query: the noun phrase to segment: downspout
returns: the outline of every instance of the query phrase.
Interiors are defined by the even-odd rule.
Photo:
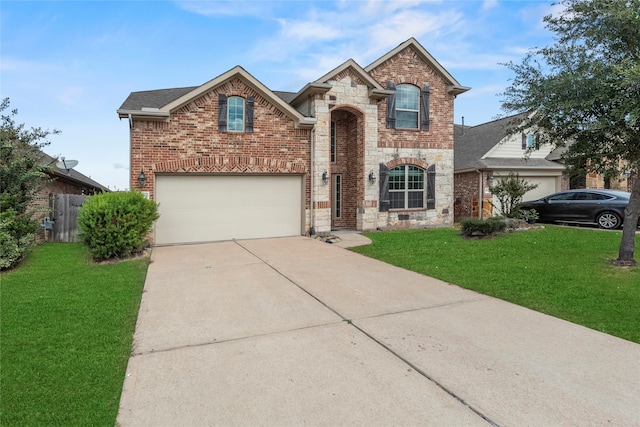
[[[314,157],[315,147],[315,125],[311,131],[311,142],[310,165],[310,225],[309,232],[310,236],[315,235],[315,231],[314,226],[315,222],[314,199],[315,171]]]
[[[479,187],[478,185],[479,194],[478,192],[479,198],[478,203],[479,213],[479,217],[478,217],[481,221],[483,218],[483,193],[484,189],[483,184],[484,177],[482,172],[481,171],[476,169],[477,174],[478,172],[479,178]]]
[[[130,166],[129,187],[130,192],[132,189],[132,184],[131,186],[133,170],[132,163],[133,158],[132,151],[132,140],[133,122],[132,115],[130,112],[128,115],[129,127],[130,127],[129,138],[129,144],[130,162]]]

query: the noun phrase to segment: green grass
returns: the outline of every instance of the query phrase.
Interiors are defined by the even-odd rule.
[[[353,248],[356,252],[411,270],[489,295],[628,340],[640,343],[640,268],[621,268],[608,265],[607,261],[616,258],[622,232],[604,232],[599,230],[546,226],[545,229],[499,235],[493,239],[464,240],[457,229],[429,229],[370,233],[366,234],[372,241],[373,245]]]
[[[148,263],[147,259],[132,260],[115,264],[101,265],[92,263],[85,248],[79,244],[48,243],[38,246],[18,268],[0,275],[1,328],[0,333],[1,343],[0,354],[1,406],[0,425],[8,426],[113,426],[116,419],[120,396]]]

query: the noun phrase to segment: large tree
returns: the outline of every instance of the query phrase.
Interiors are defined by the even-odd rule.
[[[512,129],[513,134],[532,128],[540,129],[534,149],[545,143],[558,147],[566,147],[564,159],[569,169],[584,169],[610,177],[628,174],[634,184],[631,190],[631,200],[625,212],[625,219],[617,263],[623,265],[637,265],[634,255],[636,227],[640,210],[640,180],[638,174],[640,163],[640,0],[563,0],[557,4],[561,11],[544,17],[545,27],[555,34],[552,46],[531,49],[519,65],[512,62],[505,65],[515,73],[511,84],[502,95],[502,107],[507,112],[534,112],[525,121],[518,124]]]

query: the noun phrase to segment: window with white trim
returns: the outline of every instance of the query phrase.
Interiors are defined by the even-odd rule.
[[[240,97],[233,96],[228,98],[228,119],[227,121],[228,131],[243,132],[244,130],[244,115],[245,111],[244,104],[244,99]]]
[[[419,167],[412,165],[401,165],[389,170],[389,193],[390,209],[411,209],[424,208],[425,204],[425,170]]]
[[[408,84],[399,84],[396,89],[396,128],[418,129],[420,91],[418,87]]]

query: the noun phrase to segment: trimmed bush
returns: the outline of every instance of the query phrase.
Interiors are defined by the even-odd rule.
[[[487,220],[471,219],[461,221],[461,232],[464,236],[471,237],[478,237],[487,236],[504,231],[507,225],[504,218],[500,217],[491,217]]]
[[[29,218],[25,216],[18,216],[13,209],[8,209],[0,213],[0,270],[10,269],[17,265],[24,257],[35,245],[35,240],[38,230],[38,225]]]
[[[141,192],[122,192],[104,193],[90,197],[80,209],[78,220],[79,235],[82,240],[89,248],[93,259],[97,261],[115,258],[126,258],[143,250],[153,222],[159,218],[157,204],[151,200],[145,199]]]

